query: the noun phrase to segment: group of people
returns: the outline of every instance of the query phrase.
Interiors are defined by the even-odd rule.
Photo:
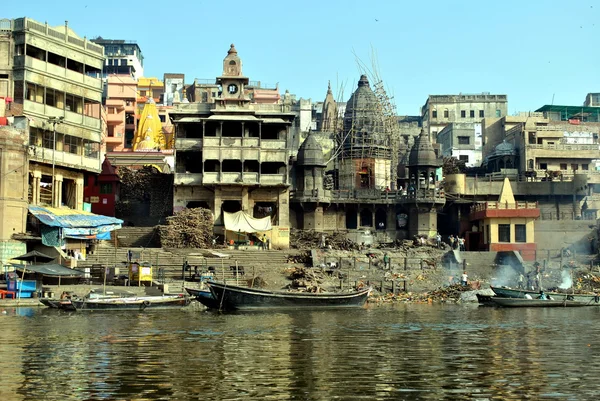
[[[457,249],[461,251],[465,251],[466,250],[465,246],[465,242],[464,238],[457,236],[450,235],[449,238],[449,242],[451,249]]]
[[[543,269],[539,262],[534,262],[534,271],[529,272],[525,275],[520,272],[517,281],[517,289],[525,289],[530,290],[541,289],[541,276]]]

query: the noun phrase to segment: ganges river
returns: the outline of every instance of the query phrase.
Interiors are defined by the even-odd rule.
[[[600,308],[498,309],[466,305],[412,305],[374,306],[354,310],[266,312],[220,314],[195,310],[130,312],[68,312],[38,308],[2,308],[0,318],[0,400],[394,400],[592,400],[600,396]]]

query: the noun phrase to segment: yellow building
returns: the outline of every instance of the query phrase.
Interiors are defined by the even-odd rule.
[[[479,203],[471,208],[470,220],[476,225],[477,231],[469,232],[467,246],[472,250],[476,249],[499,252],[504,251],[519,251],[524,260],[535,260],[536,245],[534,234],[534,222],[541,215],[537,203],[529,202],[516,202],[509,179],[505,178],[498,202],[489,202]]]

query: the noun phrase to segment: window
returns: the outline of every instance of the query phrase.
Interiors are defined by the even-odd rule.
[[[560,166],[560,170],[567,170],[567,164],[565,163],[561,163]]]
[[[84,145],[84,154],[86,157],[98,159],[99,157],[100,144],[95,142],[85,142]]]
[[[70,153],[74,154],[78,154],[78,150],[80,142],[79,138],[68,135],[65,135],[64,140],[64,151]]]
[[[466,118],[466,112],[465,110],[461,110],[461,118]]]
[[[589,168],[588,164],[582,164],[582,170],[588,170]]]
[[[479,110],[479,116],[480,118],[484,118],[485,116],[484,110]]]
[[[52,132],[45,131],[43,132],[42,145],[43,147],[49,149],[53,149],[54,137],[54,133]]]
[[[573,171],[577,171],[578,169],[578,164],[571,164],[571,170]]]
[[[510,235],[510,224],[499,224],[498,227],[498,241],[501,242],[511,242]]]
[[[100,186],[100,194],[111,194],[112,192],[112,183],[101,183]]]
[[[449,118],[449,113],[448,109],[445,109],[444,112],[444,118]]]
[[[545,170],[547,170],[547,163],[540,163],[539,165],[540,169]]]
[[[527,242],[526,239],[526,225],[524,224],[515,224],[515,242],[520,242],[524,243]]]
[[[470,143],[470,137],[468,136],[458,136],[458,144],[461,145],[469,145]]]
[[[147,94],[148,93],[144,90],[140,90],[140,95],[141,97],[145,97]]]
[[[474,118],[475,116],[475,112],[474,110],[470,110],[470,118]]]
[[[499,118],[501,117],[501,110],[496,110],[496,117]]]
[[[437,118],[437,110],[433,110],[432,113],[432,118]]]
[[[468,163],[469,161],[469,156],[467,155],[460,155],[459,158],[459,160],[465,163]]]

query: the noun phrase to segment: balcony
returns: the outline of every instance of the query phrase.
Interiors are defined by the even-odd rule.
[[[72,168],[78,170],[86,170],[91,172],[98,173],[101,171],[101,166],[99,158],[93,158],[61,151],[52,152],[54,150],[41,147],[30,146],[30,159],[50,164],[52,164],[54,159],[54,165]]]
[[[116,136],[106,136],[105,138],[105,142],[108,144],[122,144],[123,142],[122,134],[118,133],[114,135]]]
[[[519,217],[526,218],[538,218],[540,215],[540,211],[537,202],[517,202],[513,203],[503,202],[483,202],[475,205],[470,209],[470,221],[480,220],[486,218],[515,218]]]
[[[64,116],[65,118],[64,122],[76,125],[82,125],[90,129],[99,131],[101,122],[99,118],[92,117],[77,113],[72,112],[32,101],[28,100],[24,100],[24,111],[29,112],[43,116],[43,118]]]
[[[122,99],[114,98],[109,98],[107,99],[106,100],[106,106],[109,107],[115,107],[119,109],[120,110],[124,109],[124,103]]]
[[[123,123],[124,122],[124,118],[123,114],[118,113],[116,114],[107,114],[106,120],[107,118],[107,124],[112,125],[119,125]]]
[[[174,177],[174,185],[202,185],[203,181],[203,174],[199,173],[176,173]]]
[[[271,186],[278,186],[286,184],[285,175],[286,174],[261,174],[260,179],[260,185]]]
[[[101,91],[102,84],[100,79],[88,76],[38,59],[27,56],[15,56],[14,61],[14,66],[17,67],[25,68],[38,73],[42,72],[55,77],[65,78],[64,79],[69,82],[79,84],[90,87],[97,91],[97,96],[92,96],[88,95],[87,97],[94,100],[100,101],[102,96]]]
[[[198,151],[202,150],[203,140],[199,138],[177,138],[175,141],[175,149],[179,151]]]

